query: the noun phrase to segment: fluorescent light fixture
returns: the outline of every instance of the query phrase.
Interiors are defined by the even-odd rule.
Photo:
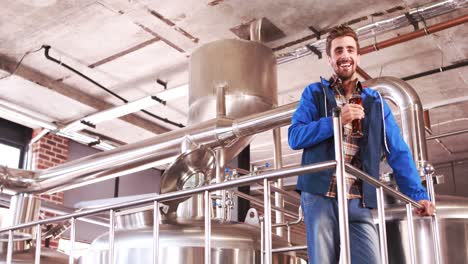
[[[162,91],[155,95],[158,97],[166,101],[171,101],[171,100],[183,97],[188,96],[188,91],[189,85],[187,84],[185,84],[174,88],[170,88]]]
[[[118,106],[96,113],[90,115],[75,121],[71,123],[60,129],[63,133],[76,132],[81,130],[89,126],[86,124],[95,125],[104,121],[115,119],[141,110],[157,104],[158,102],[150,96],[148,96],[126,104]]]
[[[35,128],[40,127],[50,130],[54,130],[57,129],[57,126],[50,122],[46,121],[43,117],[38,115],[38,113],[24,108],[3,100],[0,100],[0,117],[7,119],[11,121],[31,127]]]
[[[59,131],[57,135],[65,137],[80,143],[88,145],[90,143],[96,142],[98,139],[85,135],[77,133],[78,132],[66,132],[66,133]],[[115,148],[114,146],[104,142],[99,142],[99,143],[93,146],[94,147],[101,150],[110,150]]]
[[[58,130],[58,127],[54,124],[50,122],[44,120],[44,118],[37,113],[14,104],[0,99],[0,117],[10,120],[13,122],[25,125],[36,128],[41,127],[45,129],[39,134],[35,137],[31,143],[35,142],[50,131],[59,135],[76,141],[84,144],[88,144],[96,141],[97,139],[89,136],[80,134],[73,131],[66,131]],[[109,150],[115,148],[115,147],[111,145],[104,142],[99,142],[101,143],[95,145],[96,148],[103,150]],[[144,98],[143,105],[148,104],[148,101],[152,101],[157,102],[150,97],[149,99]]]

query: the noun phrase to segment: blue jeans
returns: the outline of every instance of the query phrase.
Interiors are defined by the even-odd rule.
[[[338,216],[338,207],[336,198],[331,198],[324,196],[302,192],[301,197],[301,203],[304,214],[304,219],[306,226],[307,244],[308,248],[309,264],[335,264],[339,263],[340,247]],[[378,232],[372,218],[370,209],[361,207],[360,199],[353,199],[348,201],[349,236],[350,240],[351,264],[376,264],[380,263]]]

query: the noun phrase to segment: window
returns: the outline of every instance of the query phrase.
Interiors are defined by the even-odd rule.
[[[20,167],[21,153],[21,149],[16,147],[1,143],[0,144],[0,165],[6,166],[10,168],[18,168]]]
[[[32,129],[12,122],[4,119],[0,118],[0,165],[7,166],[10,168],[22,168],[24,164],[25,152],[28,144],[31,139],[32,135]]]

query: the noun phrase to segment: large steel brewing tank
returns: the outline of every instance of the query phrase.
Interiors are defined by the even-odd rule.
[[[248,264],[261,263],[260,250],[260,228],[241,223],[222,223],[212,222],[211,231],[211,264]],[[188,223],[168,224],[161,224],[160,229],[158,263],[167,264],[204,264],[204,221],[192,221]],[[114,236],[115,245],[114,249],[116,264],[141,263],[152,263],[153,235],[152,225],[148,223],[144,226],[135,225],[136,221],[130,221],[132,228],[128,226],[117,229]],[[84,264],[108,263],[108,257],[109,247],[107,232],[94,240],[88,252],[79,261]],[[307,264],[303,259],[297,257],[295,252],[284,254],[273,254],[273,264]],[[286,247],[286,243],[274,235],[273,240],[274,247]],[[135,216],[132,217],[151,221],[151,217]]]
[[[216,96],[218,87],[225,86],[225,106],[226,116],[230,118],[238,118],[271,109],[277,105],[277,76],[276,59],[270,48],[258,42],[232,39],[224,39],[205,44],[193,52],[190,59],[189,108],[188,124],[194,124],[211,119],[216,118],[217,112],[217,103]],[[226,161],[232,160],[244,147],[250,143],[251,137],[245,137],[226,150]]]
[[[439,227],[439,233],[441,248],[442,263],[451,264],[468,263],[468,199],[463,197],[449,196],[441,196],[436,196],[437,206],[437,220]],[[386,225],[389,263],[400,264],[411,263],[410,252],[410,248],[408,236],[409,232],[407,227],[406,210],[403,205],[395,205],[385,210],[387,220]],[[433,245],[433,233],[431,225],[431,218],[427,217],[414,217],[415,238],[417,263],[433,264],[437,263],[435,252]]]

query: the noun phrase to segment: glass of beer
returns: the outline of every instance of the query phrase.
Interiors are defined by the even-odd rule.
[[[352,121],[352,128],[351,137],[358,138],[362,137],[363,135],[361,121],[360,119],[356,119]],[[353,94],[349,101],[350,104],[358,104],[362,106],[362,99],[360,94]]]

